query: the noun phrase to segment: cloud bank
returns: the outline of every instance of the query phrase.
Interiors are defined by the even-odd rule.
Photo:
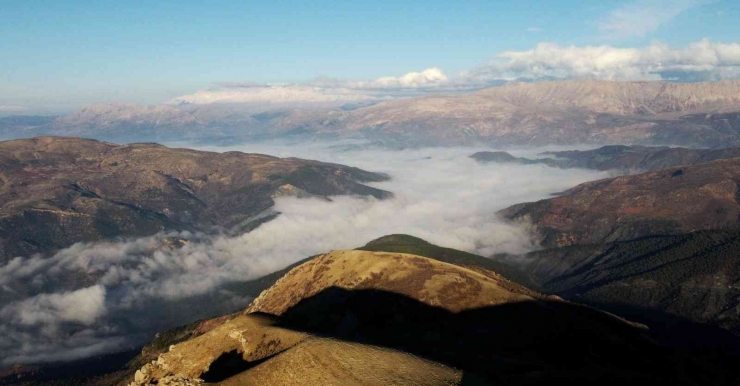
[[[149,341],[155,333],[202,318],[232,312],[245,307],[251,299],[238,284],[273,272],[308,256],[336,249],[355,248],[375,238],[392,233],[411,234],[441,245],[486,255],[498,252],[524,252],[538,247],[532,243],[531,230],[527,224],[506,224],[496,219],[495,212],[515,203],[540,199],[584,181],[605,177],[606,173],[555,169],[540,165],[480,165],[468,157],[475,149],[427,149],[400,151],[330,147],[316,143],[312,148],[272,145],[205,149],[222,151],[235,150],[316,159],[347,164],[390,174],[393,180],[374,185],[395,193],[395,198],[383,201],[345,196],[333,197],[331,201],[315,199],[279,198],[274,208],[281,215],[250,233],[234,237],[184,233],[160,234],[139,239],[74,245],[51,256],[18,257],[0,268],[0,359],[4,364],[72,359],[135,346]],[[184,239],[184,245],[178,249],[166,241],[172,238]]]
[[[511,51],[500,53],[495,61],[466,73],[464,77],[469,82],[480,82],[492,79],[525,77],[532,78],[554,77],[561,78],[588,78],[614,80],[659,80],[692,81],[713,80],[738,77],[740,73],[740,43],[717,43],[704,39],[685,48],[672,48],[666,45],[657,43],[643,48],[618,48],[606,45],[598,46],[562,46],[551,43],[542,43],[528,51]]]

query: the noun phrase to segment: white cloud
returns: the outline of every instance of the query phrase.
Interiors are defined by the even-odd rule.
[[[666,79],[682,81],[709,80],[738,76],[740,67],[740,44],[736,43],[725,44],[712,42],[705,39],[683,48],[672,48],[664,44],[653,44],[644,48],[618,48],[606,45],[598,46],[562,46],[552,43],[541,43],[531,50],[525,51],[512,51],[500,53],[497,61],[480,67],[465,74],[468,82],[478,82],[489,79],[529,77],[593,78],[615,80],[653,80]]]
[[[54,327],[61,322],[71,322],[89,325],[93,323],[105,313],[105,287],[98,285],[73,291],[61,293],[42,294],[28,298],[22,301],[9,304],[0,310],[0,314],[5,319],[12,319],[24,326],[43,325]]]
[[[370,89],[377,88],[423,88],[440,86],[447,82],[448,78],[440,68],[432,67],[419,72],[411,72],[399,77],[382,77],[370,82],[364,83],[361,82],[356,85],[357,88],[366,88]]]
[[[368,81],[350,81],[328,78],[319,78],[304,84],[272,85],[261,85],[250,83],[221,83],[217,89],[203,90],[195,93],[174,98],[166,103],[172,104],[187,103],[197,104],[224,103],[259,103],[298,104],[302,103],[321,104],[338,104],[378,99],[388,97],[390,93],[442,87],[447,84],[448,78],[442,70],[436,67],[432,67],[419,72],[410,72],[399,77],[388,76]]]
[[[600,31],[618,37],[630,37],[635,36],[642,37],[666,24],[682,13],[703,3],[702,1],[696,0],[641,0],[628,4],[614,10],[607,16],[598,22],[598,27]]]

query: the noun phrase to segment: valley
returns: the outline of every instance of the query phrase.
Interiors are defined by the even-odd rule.
[[[44,136],[0,142],[0,275],[0,307],[6,368],[0,385],[141,385],[154,384],[339,384],[358,378],[357,385],[387,384],[434,385],[546,382],[566,377],[578,385],[606,374],[616,382],[672,378],[677,384],[727,383],[739,348],[738,295],[738,147],[676,147],[623,144],[571,151],[550,139],[499,152],[472,143],[524,144],[512,137],[470,142],[451,138],[443,144],[387,125],[379,142],[369,130],[305,128],[288,143],[278,141],[220,144],[195,142],[196,150],[181,147],[188,142],[118,144],[82,138]],[[726,114],[733,97],[719,95],[702,103],[669,105],[643,96],[644,110],[609,94],[576,97],[568,103],[539,96],[546,84],[507,86],[474,94],[524,109],[533,99],[554,109],[592,109],[602,114],[662,116],[708,110]],[[109,125],[114,132],[135,115],[120,111],[100,122],[94,109],[63,121],[98,128]],[[356,116],[397,104],[420,115],[413,99],[366,105],[343,111],[342,125],[351,125]],[[171,108],[154,108],[138,118],[143,128],[150,116],[173,120],[173,133],[195,123]],[[566,82],[547,92],[593,93],[599,82]],[[19,126],[60,124],[58,120],[18,119],[3,121]],[[633,98],[654,89],[635,86],[617,90]],[[284,113],[259,115],[260,126],[291,116]],[[538,151],[532,144],[554,145],[557,150]],[[581,147],[612,142],[578,140]]]

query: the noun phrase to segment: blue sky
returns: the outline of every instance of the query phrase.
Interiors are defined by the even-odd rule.
[[[488,63],[502,52],[530,50],[543,42],[566,46],[645,47],[658,42],[679,49],[705,38],[712,42],[734,43],[740,40],[740,3],[736,1],[563,1],[379,1],[371,2],[277,1],[263,2],[224,0],[216,1],[104,1],[0,1],[0,106],[8,111],[61,112],[94,102],[125,101],[140,103],[158,103],[183,94],[192,93],[220,82],[243,82],[272,83],[305,82],[320,76],[352,80],[369,80],[384,76],[398,76],[436,66],[450,77]]]

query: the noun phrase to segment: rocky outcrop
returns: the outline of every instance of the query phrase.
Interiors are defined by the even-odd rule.
[[[240,316],[227,322],[203,335],[170,347],[168,352],[159,355],[157,359],[138,370],[129,386],[135,386],[157,384],[186,385],[198,385],[204,382],[203,378],[209,379],[212,366],[218,366],[217,360],[234,358],[248,362],[258,361],[293,346],[306,339],[307,335],[275,327],[272,318],[256,316]]]

